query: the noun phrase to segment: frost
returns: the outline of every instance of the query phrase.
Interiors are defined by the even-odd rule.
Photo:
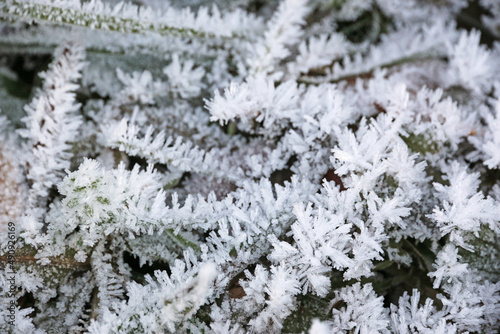
[[[69,44],[58,48],[55,52],[55,58],[48,70],[39,76],[44,80],[44,84],[30,104],[25,107],[27,115],[23,120],[27,128],[20,131],[20,135],[27,140],[26,150],[31,152],[27,153],[26,159],[27,177],[33,184],[30,191],[30,200],[32,204],[37,204],[39,197],[47,197],[49,189],[61,180],[64,170],[69,168],[70,144],[77,134],[81,121],[77,113],[80,106],[75,100],[74,90],[78,87],[75,83],[81,76],[80,72],[85,65],[83,61],[85,54],[81,46]]]
[[[105,0],[0,0],[0,333],[233,333],[360,333],[498,333],[500,321],[500,172],[500,80],[499,7],[495,1],[293,0],[270,1],[246,0],[133,1]],[[11,313],[15,314],[15,328],[8,321]]]
[[[331,305],[334,305],[341,301],[347,305],[339,310],[335,309],[332,310],[333,316],[331,322],[332,330],[337,332],[352,331],[356,333],[388,333],[387,326],[389,321],[387,310],[383,308],[382,298],[376,296],[371,285],[369,284],[362,286],[357,282],[355,285],[341,289],[336,295],[335,299],[331,300]]]

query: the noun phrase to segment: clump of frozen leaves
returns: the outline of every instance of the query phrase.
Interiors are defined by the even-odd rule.
[[[0,296],[0,331],[18,333],[381,333],[497,333],[500,320],[499,246],[500,217],[500,57],[498,5],[491,1],[478,1],[485,11],[480,32],[457,29],[456,22],[467,10],[468,2],[284,0],[278,3],[253,1],[219,1],[220,8],[203,1],[191,0],[188,7],[148,0],[134,4],[111,1],[8,0],[0,4],[2,59],[0,66],[0,220],[1,264],[8,264],[9,222],[13,222],[16,243],[15,284],[6,269],[0,272],[1,291],[13,288],[13,296]],[[40,87],[23,96],[16,87],[37,85],[26,79],[27,68],[34,75],[40,67]],[[30,56],[33,52],[52,56],[47,68]]]

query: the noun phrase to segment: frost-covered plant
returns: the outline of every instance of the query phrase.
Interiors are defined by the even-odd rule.
[[[112,0],[4,0],[0,4],[0,333],[29,333],[497,333],[500,328],[500,8],[496,1],[352,0],[213,1],[191,0],[183,2],[143,0],[125,3]],[[470,23],[475,29],[458,28]]]

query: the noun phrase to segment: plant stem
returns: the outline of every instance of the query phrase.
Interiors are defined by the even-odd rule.
[[[376,69],[386,68],[390,68],[401,65],[419,61],[436,60],[444,60],[443,57],[434,55],[427,55],[420,53],[418,53],[413,55],[401,58],[385,63],[373,67],[365,71],[356,73],[349,74],[332,79],[328,80],[329,83],[336,83],[344,81],[350,81],[359,78],[367,78],[371,77]],[[308,85],[318,85],[326,82],[324,81],[316,81],[310,80],[309,81],[307,77],[297,78],[297,82]]]
[[[73,257],[60,256],[56,257],[50,257],[50,265],[68,269],[70,268],[75,270],[82,271],[89,270],[91,266],[90,265],[90,261],[80,262],[76,261]],[[31,266],[41,260],[33,255],[21,255],[19,256],[14,256],[14,264],[24,264]],[[5,256],[0,256],[0,264],[4,267],[9,261],[9,257]]]
[[[218,36],[212,33],[193,29],[194,28],[183,28],[171,26],[163,23],[155,23],[142,20],[83,11],[71,8],[62,8],[51,5],[27,3],[13,0],[6,5],[0,6],[0,16],[7,20],[16,21],[21,19],[43,21],[54,24],[62,24],[87,27],[94,29],[140,34],[152,33],[156,33],[160,35],[174,35],[186,37],[209,38],[219,37],[222,38],[232,38],[230,37]],[[233,34],[233,37],[242,37]]]

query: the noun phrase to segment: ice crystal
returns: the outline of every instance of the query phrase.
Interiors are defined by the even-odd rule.
[[[496,1],[345,0],[219,1],[191,0],[185,2],[144,0],[127,3],[116,0],[7,0],[0,2],[0,322],[1,333],[311,333],[498,333],[500,321],[500,171],[500,8]]]

